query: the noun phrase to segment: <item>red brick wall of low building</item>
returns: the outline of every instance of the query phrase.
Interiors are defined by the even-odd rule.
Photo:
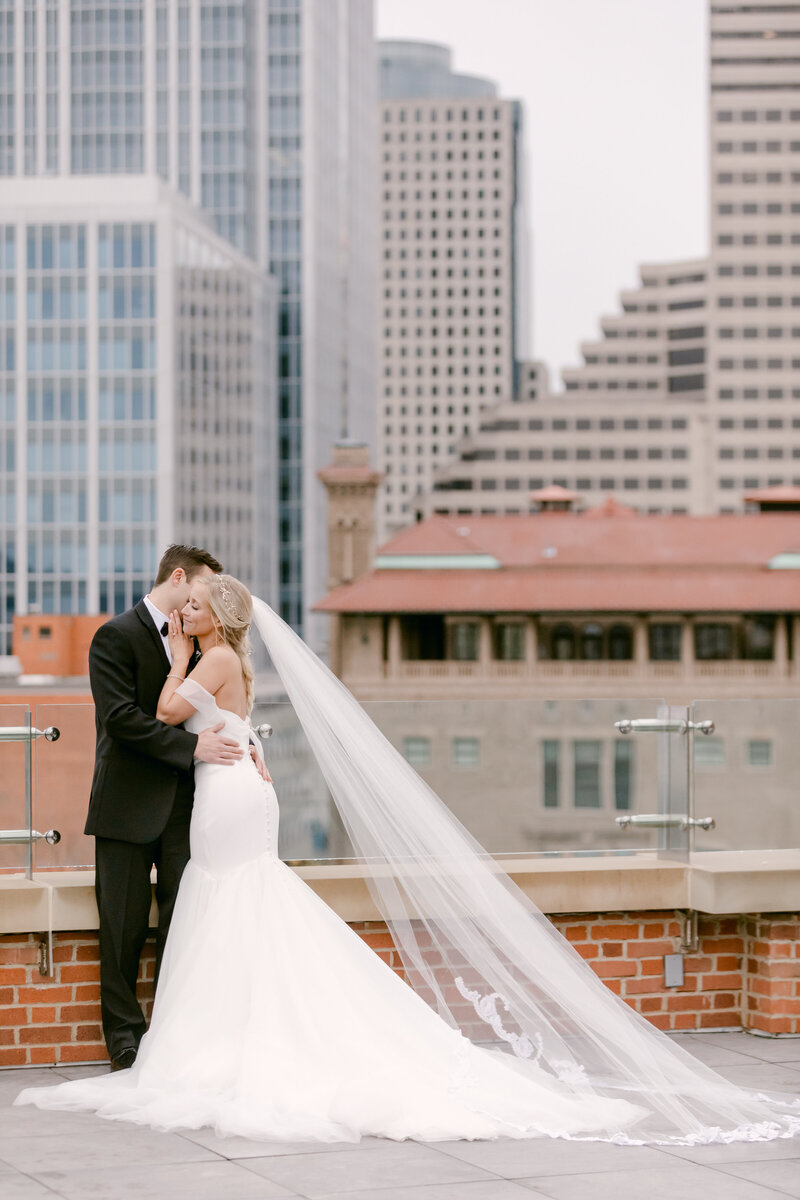
[[[13,654],[19,658],[23,674],[41,674],[59,677],[78,677],[88,675],[88,650],[96,630],[110,618],[106,615],[32,614],[14,617],[12,641]]]

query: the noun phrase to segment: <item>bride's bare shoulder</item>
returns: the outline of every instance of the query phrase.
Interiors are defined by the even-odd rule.
[[[197,672],[205,663],[204,672],[211,671],[216,675],[222,677],[237,675],[241,674],[241,663],[235,651],[227,645],[218,645],[208,649],[204,652],[196,670]]]
[[[219,644],[208,649],[203,653],[201,661],[213,662],[221,665],[225,663],[238,664],[240,660],[233,648],[225,644]]]

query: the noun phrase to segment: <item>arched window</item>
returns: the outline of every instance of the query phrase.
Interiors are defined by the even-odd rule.
[[[594,661],[604,658],[604,632],[601,626],[595,623],[590,623],[582,626],[580,643],[581,651],[580,655],[583,660]]]
[[[609,631],[608,647],[609,651],[609,659],[616,661],[628,661],[633,659],[633,640],[631,626],[618,624],[612,626]]]
[[[562,661],[575,659],[575,635],[572,626],[565,624],[560,624],[554,628],[551,641],[551,659]]]

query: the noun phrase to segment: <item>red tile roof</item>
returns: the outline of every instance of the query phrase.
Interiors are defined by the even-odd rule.
[[[501,563],[499,569],[392,568],[386,565],[334,590],[316,606],[319,611],[341,612],[682,611],[792,611],[800,609],[800,571],[768,569],[769,560],[782,553],[800,554],[800,513],[721,515],[713,517],[606,515],[596,509],[592,514],[542,514],[498,516],[436,516],[405,529],[379,550],[383,563],[395,556],[438,559],[452,555],[492,555]]]
[[[800,487],[792,485],[777,485],[775,486],[758,489],[745,493],[744,500],[748,502],[800,502]]]
[[[559,485],[554,484],[532,491],[530,494],[532,500],[541,502],[544,501],[571,501],[577,498],[578,493],[565,488]]]
[[[635,612],[721,612],[792,611],[800,608],[800,581],[794,572],[758,572],[732,569],[654,570],[588,568],[580,571],[538,572],[514,569],[505,571],[403,570],[374,572],[351,584],[334,589],[316,608],[321,611],[340,612]]]
[[[613,494],[609,494],[603,503],[597,507],[585,510],[582,515],[589,518],[594,519],[605,516],[624,517],[632,517],[638,515],[637,510],[631,507],[623,505]]]

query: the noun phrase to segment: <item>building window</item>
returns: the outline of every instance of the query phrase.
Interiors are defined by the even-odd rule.
[[[670,366],[675,366],[705,363],[705,347],[693,347],[688,349],[676,350],[671,350],[668,355],[668,361]]]
[[[542,742],[543,752],[543,807],[548,808],[557,808],[559,804],[560,770],[560,743],[556,740],[547,739]]]
[[[551,641],[551,658],[558,661],[571,660],[575,658],[575,636],[572,627],[568,625],[557,625],[553,631]]]
[[[694,633],[695,637],[695,656],[697,660],[727,660],[733,658],[733,625],[726,623],[700,623],[695,625]]]
[[[601,752],[602,744],[600,740],[576,740],[573,744],[574,766],[574,808],[601,808],[600,776]]]
[[[596,661],[604,658],[604,640],[602,627],[594,622],[583,626],[580,639],[581,659],[588,661]]]
[[[633,762],[634,743],[629,739],[624,739],[614,742],[614,802],[616,810],[625,811],[631,809]]]
[[[705,385],[705,375],[670,376],[668,380],[668,390],[670,393],[702,390]]]
[[[525,626],[519,622],[497,622],[494,629],[495,651],[495,658],[502,661],[522,661],[525,657]]]
[[[480,766],[480,743],[477,737],[455,737],[452,743],[452,761],[454,767],[473,768]]]
[[[408,763],[415,767],[429,766],[431,757],[431,743],[429,738],[417,736],[403,738],[403,755]]]
[[[480,627],[477,622],[467,621],[462,621],[451,624],[449,631],[450,658],[456,661],[477,661],[479,656],[479,643]]]
[[[694,739],[694,763],[696,767],[716,767],[725,765],[725,744],[723,738],[712,736],[702,736]]]
[[[651,661],[681,661],[681,652],[682,628],[678,623],[654,623],[649,626],[649,656]]]
[[[445,656],[444,649],[444,618],[440,615],[419,615],[402,618],[401,630],[402,634],[402,655],[404,660],[443,660]]]
[[[773,764],[773,745],[771,740],[763,739],[754,739],[747,742],[747,762],[749,766],[760,767],[771,767]]]
[[[611,627],[609,631],[608,643],[609,659],[613,661],[630,661],[633,657],[633,640],[631,626],[618,624]]]
[[[743,625],[742,648],[742,657],[747,660],[773,661],[774,657],[775,618],[767,615],[757,615],[745,618]]]

